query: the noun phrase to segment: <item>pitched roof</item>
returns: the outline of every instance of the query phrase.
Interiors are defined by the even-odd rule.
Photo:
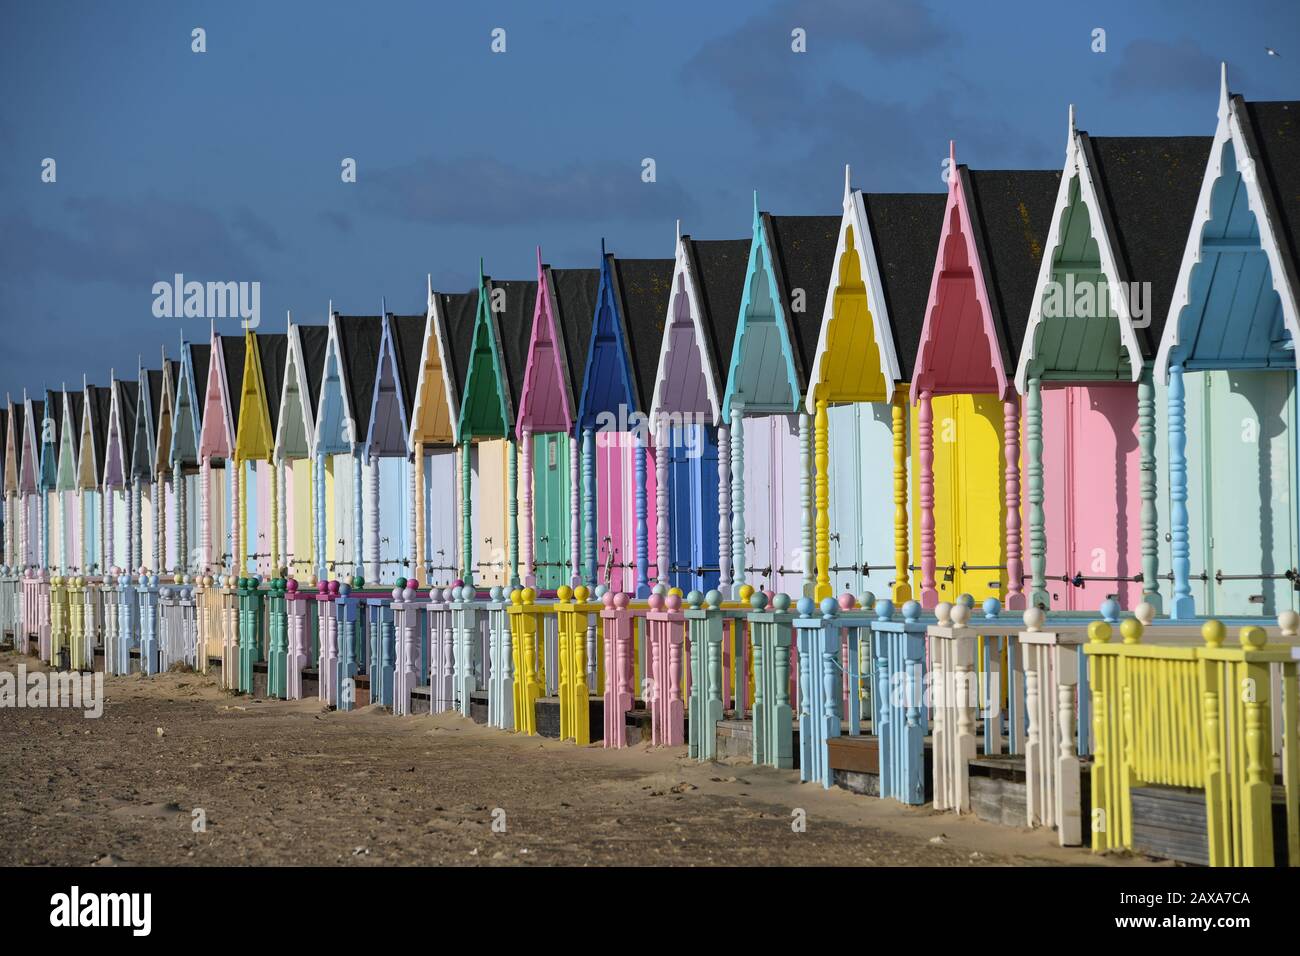
[[[684,235],[683,240],[701,296],[704,330],[712,364],[718,375],[725,376],[738,324],[752,240],[748,238],[733,240],[696,240]]]
[[[556,324],[561,341],[558,345],[561,359],[565,365],[571,397],[576,402],[582,387],[583,361],[591,334],[599,289],[600,273],[599,269],[552,269],[547,266],[555,294]]]
[[[492,313],[500,345],[510,399],[510,409],[518,410],[526,368],[532,321],[536,304],[537,280],[489,280],[489,288],[505,290],[504,307],[500,313]]]
[[[129,475],[132,469],[133,458],[136,410],[139,399],[139,382],[118,380],[116,384],[120,392],[119,409],[121,433],[119,439],[121,443],[123,459],[122,464],[123,475]]]
[[[84,403],[84,391],[71,390],[66,393],[70,400],[73,427],[71,431],[71,437],[73,453],[79,460],[80,450],[81,429]]]
[[[450,353],[449,360],[453,383],[457,396],[463,396],[470,353],[472,349],[478,299],[478,289],[465,293],[437,293],[445,319]]]
[[[1258,177],[1269,217],[1277,228],[1279,246],[1292,288],[1300,289],[1300,202],[1300,101],[1248,102],[1237,96],[1239,116],[1242,104],[1248,121],[1243,124],[1245,136],[1250,141],[1253,154],[1264,167],[1264,175]]]
[[[1103,206],[1102,214],[1108,231],[1115,241],[1115,251],[1124,282],[1151,282],[1150,327],[1135,330],[1145,358],[1153,358],[1160,342],[1212,143],[1212,137],[1093,137],[1081,131],[1080,140]]]
[[[265,389],[265,398],[268,408],[270,423],[273,437],[278,426],[279,406],[288,346],[288,336],[284,333],[260,333],[255,336],[258,349]]]
[[[1061,175],[1061,170],[974,170],[959,166],[969,211],[994,324],[999,333],[1003,365],[1009,376],[1015,369],[1018,350],[1026,332],[1041,259],[1048,235]]]
[[[629,351],[635,391],[640,411],[648,413],[652,399],[660,349],[676,263],[674,259],[629,259],[610,257],[625,332],[625,344]]]
[[[111,393],[110,388],[88,385],[87,390],[92,442],[93,457],[97,465],[103,467],[108,421],[111,409]]]
[[[427,315],[391,315],[393,341],[396,360],[398,383],[403,404],[409,418],[415,402],[415,394],[419,378]]]
[[[202,416],[205,405],[206,388],[209,369],[211,345],[203,343],[194,343],[189,346],[191,353],[191,365],[194,376],[194,389],[197,401],[196,413],[200,427],[202,423]]]
[[[773,254],[776,260],[777,284],[792,335],[796,366],[801,388],[806,386],[807,377],[816,353],[822,318],[839,236],[841,216],[775,216],[763,212],[763,220],[772,239]],[[791,313],[792,299],[796,290],[802,290],[804,311]]]
[[[862,197],[875,251],[882,293],[888,313],[902,382],[910,381],[923,330],[933,271],[933,257],[942,231],[946,200],[944,193],[884,194],[863,192]]]
[[[64,397],[64,392],[60,390],[47,390],[47,399],[44,406],[49,411],[45,413],[53,423],[54,441],[56,447],[60,445],[63,433],[62,424],[62,417]]]
[[[328,327],[321,325],[302,325],[294,327],[298,330],[301,347],[301,356],[308,393],[307,397],[308,405],[313,411],[318,407],[321,383],[324,371],[325,355],[328,343]]]
[[[164,372],[162,369],[152,369],[145,372],[147,386],[150,403],[150,410],[154,420],[149,423],[149,429],[151,433],[156,432],[157,418],[160,413]]]
[[[375,377],[377,370],[379,350],[382,337],[382,319],[378,316],[346,316],[336,314],[342,363],[348,387],[348,400],[357,430],[357,437],[368,434]]]
[[[242,336],[224,336],[220,338],[224,370],[229,396],[231,421],[237,427],[239,419],[242,395],[243,375],[245,360],[245,344]],[[201,397],[199,404],[203,404]]]

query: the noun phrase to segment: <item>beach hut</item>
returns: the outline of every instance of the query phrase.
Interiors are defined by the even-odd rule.
[[[364,581],[363,505],[368,471],[364,467],[365,447],[382,327],[381,316],[344,315],[334,312],[331,306],[323,374],[315,420],[314,449],[319,474],[318,492],[323,494],[316,507],[317,537],[317,575],[322,579],[340,574]]]
[[[1047,609],[1092,611],[1110,596],[1128,609],[1145,600],[1159,608],[1155,396],[1151,371],[1210,146],[1210,137],[1095,137],[1077,129],[1071,106],[1064,166],[1016,372],[1016,386],[1024,401],[1024,506],[1029,604]]]
[[[652,392],[651,417],[655,448],[656,565],[658,582],[684,590],[708,591],[730,581],[729,439],[722,408],[727,362],[731,354],[749,259],[751,240],[696,240],[678,231],[671,288]]]
[[[461,449],[462,561],[465,580],[482,585],[519,586],[517,449],[514,427],[523,381],[531,320],[534,313],[538,286],[537,281],[499,281],[483,276],[480,267],[480,288],[468,357],[457,432]]]
[[[842,591],[886,594],[899,605],[911,598],[908,502],[908,393],[929,291],[934,248],[941,230],[946,197],[942,194],[877,194],[854,189],[846,166],[842,217],[804,408],[813,415],[816,596],[818,600]]]
[[[38,424],[40,436],[40,458],[39,481],[41,500],[42,530],[42,568],[49,569],[57,568],[62,564],[60,511],[57,487],[61,442],[61,421],[63,402],[63,392],[47,389],[44,394],[43,412]]]
[[[200,466],[199,495],[201,565],[204,571],[226,570],[228,574],[241,571],[235,556],[234,545],[240,520],[235,485],[235,469],[232,463],[235,451],[235,432],[243,390],[245,343],[241,337],[218,335],[213,328],[210,339],[205,391],[198,398],[202,408],[198,447]]]
[[[84,401],[84,391],[67,388],[65,383],[59,413],[59,450],[55,488],[58,501],[59,549],[59,568],[65,574],[79,571],[82,567],[82,526],[79,519],[80,495],[78,480],[80,440]]]
[[[41,484],[41,442],[40,423],[44,416],[44,400],[30,398],[24,389],[24,398],[22,406],[23,426],[19,482],[20,498],[20,512],[24,530],[23,534],[24,548],[21,556],[23,567],[44,567],[44,527]]]
[[[235,573],[255,572],[265,577],[273,575],[282,565],[279,515],[284,495],[279,470],[273,464],[276,430],[280,410],[281,382],[287,355],[287,335],[283,333],[256,333],[246,328],[243,339],[243,367],[241,375],[233,458],[235,473],[234,495],[237,518],[233,526],[235,538],[233,552],[239,556]]]
[[[204,403],[200,398],[207,395],[212,346],[208,343],[186,343],[182,339],[180,364],[176,384],[172,434],[167,460],[173,473],[174,517],[170,533],[170,548],[174,563],[171,567],[175,571],[199,573],[209,570],[208,548],[203,529],[203,516],[206,512],[209,473],[200,456]]]
[[[434,446],[429,452],[424,488],[426,501],[420,510],[427,516],[428,536],[426,547],[426,581],[450,583],[457,578],[464,578],[472,558],[466,547],[467,536],[472,541],[472,530],[466,534],[463,518],[465,492],[462,482],[463,474],[473,476],[476,455],[472,443],[461,443],[459,429],[462,403],[476,330],[480,290],[476,288],[464,293],[432,293],[434,310],[446,338],[444,376],[450,381],[447,409],[451,416],[450,430],[456,443],[451,450]],[[417,410],[430,401],[437,405],[438,398],[427,393],[435,385],[425,371]],[[448,488],[454,493],[448,507],[443,489]],[[420,428],[424,428],[428,420],[420,410]]]
[[[294,324],[290,317],[286,333],[285,366],[281,376],[281,392],[275,442],[274,458],[282,491],[279,536],[285,551],[285,565],[292,574],[310,578],[315,565],[316,541],[315,507],[319,474],[315,466],[315,413],[318,406],[329,335],[328,326]]]
[[[103,471],[101,464],[106,459],[107,431],[111,411],[112,397],[111,388],[85,384],[83,388],[82,417],[80,425],[79,452],[77,472],[79,540],[81,544],[80,567],[83,574],[103,574],[106,568],[105,562],[108,551],[102,479]]]
[[[525,586],[552,590],[564,584],[575,585],[581,581],[577,557],[581,553],[578,474],[579,456],[574,429],[585,368],[581,360],[590,338],[600,281],[600,269],[555,269],[543,263],[538,249],[538,290],[515,429],[521,446],[522,493],[520,519]]]
[[[656,499],[656,469],[649,418],[656,368],[671,288],[674,259],[620,259],[605,251],[602,241],[601,271],[580,394],[577,427],[581,434],[581,465],[583,512],[582,557],[587,581],[644,597],[651,590],[650,556],[657,554],[656,529],[649,516],[649,502]]]
[[[142,546],[148,558],[147,567],[155,573],[180,566],[174,554],[169,552],[173,536],[169,529],[174,527],[177,508],[177,496],[170,456],[172,437],[175,427],[176,393],[180,375],[181,362],[167,359],[164,348],[162,354],[162,367],[156,379],[150,374],[150,399],[153,414],[151,463],[149,469],[151,517],[148,543]]]
[[[1297,237],[1300,233],[1300,202],[1296,201],[1300,156],[1300,102],[1253,102],[1228,92],[1225,70],[1221,80],[1217,123],[1154,367],[1158,382],[1167,382],[1169,529],[1172,575],[1171,616],[1273,615],[1296,606],[1297,542],[1295,403],[1298,321]]]
[[[728,368],[723,413],[730,426],[731,591],[734,597],[742,584],[796,595],[811,594],[813,583],[813,517],[811,426],[809,415],[800,412],[805,394],[807,372],[817,343],[840,229],[840,216],[777,216],[761,211],[755,194],[744,292]]]
[[[411,435],[412,408],[424,352],[426,332],[431,326],[428,314],[396,315],[384,309],[378,360],[374,377],[368,433],[365,437],[370,496],[366,503],[365,525],[366,549],[366,579],[378,583],[382,578],[391,583],[400,576],[419,579],[418,562],[412,564],[417,478]]]
[[[20,550],[18,537],[19,519],[19,463],[19,436],[21,432],[18,427],[19,413],[11,398],[7,396],[2,421],[5,445],[3,475],[4,517],[4,564],[12,568],[18,567]]]
[[[135,523],[130,492],[133,442],[135,431],[135,412],[138,402],[138,382],[116,380],[115,374],[110,374],[109,411],[106,427],[105,451],[100,477],[103,500],[104,553],[103,572],[129,565],[130,549],[129,543]]]
[[[154,505],[157,495],[154,481],[156,454],[156,410],[161,401],[163,369],[145,370],[142,361],[138,365],[136,403],[133,416],[134,428],[128,439],[130,446],[129,490],[132,524],[128,530],[127,555],[123,562],[127,570],[133,573],[146,566],[152,570],[158,568],[151,543],[155,538],[156,515]]]
[[[1014,357],[1024,336],[1041,259],[1061,177],[1060,171],[975,171],[957,163],[950,147],[949,188],[910,393],[914,404],[916,533],[913,548],[920,575],[920,601],[926,609],[967,592],[976,598],[999,597],[1012,610],[1024,609],[1021,537],[1020,455],[1020,403],[1014,387]]]

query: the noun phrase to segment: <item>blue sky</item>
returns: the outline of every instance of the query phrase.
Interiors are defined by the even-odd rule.
[[[871,190],[938,190],[949,137],[961,162],[984,168],[1055,168],[1063,159],[1067,106],[1076,103],[1081,126],[1099,135],[1210,134],[1214,128],[1218,61],[1227,60],[1232,88],[1254,99],[1300,99],[1300,6],[1293,1],[1077,3],[881,0],[624,3],[546,0],[506,3],[11,2],[0,14],[0,395],[119,375],[134,378],[138,354],[155,367],[163,344],[174,358],[180,336],[206,337],[208,321],[154,318],[152,284],[179,272],[198,281],[260,281],[262,329],[281,330],[288,309],[298,321],[323,322],[330,299],[343,312],[424,311],[425,274],[448,292],[470,287],[481,255],[490,275],[531,279],[536,244],[556,267],[595,267],[602,236],[620,256],[672,257],[675,220],[699,239],[748,236],[752,189],[766,209],[785,214],[838,214],[844,162],[853,164],[855,185]],[[790,33],[807,30],[807,53],[792,53]],[[191,52],[193,28],[206,30],[207,53]],[[345,156],[357,160],[357,182],[340,180]],[[491,52],[491,30],[506,30],[506,53]],[[40,181],[46,157],[57,161],[57,183]],[[1091,32],[1106,29],[1106,53],[1091,52]],[[657,182],[641,182],[642,160],[655,159]]]

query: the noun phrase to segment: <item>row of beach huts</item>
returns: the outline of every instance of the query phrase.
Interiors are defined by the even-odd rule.
[[[1300,863],[1300,755],[1297,744],[1297,341],[1300,337],[1300,102],[1254,102],[1230,93],[1223,75],[1214,136],[1102,137],[1078,130],[1072,107],[1061,170],[974,170],[951,159],[946,194],[883,194],[854,189],[848,168],[838,214],[781,216],[754,205],[749,235],[716,241],[678,234],[672,259],[625,259],[603,249],[595,268],[538,268],[527,281],[481,276],[473,290],[428,293],[425,314],[343,315],[330,308],[326,323],[212,334],[126,380],[25,395],[0,412],[4,497],[0,621],[5,636],[57,666],[152,673],[175,664],[220,668],[227,687],[288,698],[312,693],[345,710],[363,693],[397,712],[456,710],[503,728],[619,747],[646,736],[711,760],[737,747],[755,761],[874,795],[1056,829],[1061,841],[1214,864]]]

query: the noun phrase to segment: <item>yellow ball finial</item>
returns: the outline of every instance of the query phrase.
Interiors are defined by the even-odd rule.
[[[742,584],[739,590],[739,600],[747,605],[754,592],[754,588],[748,584]]]
[[[570,602],[574,595],[573,589],[566,585],[562,585],[557,589],[556,596],[558,601],[566,603]]]
[[[1087,632],[1091,643],[1106,643],[1110,641],[1112,636],[1112,630],[1110,624],[1104,621],[1094,621],[1088,625]]]
[[[523,590],[522,596],[523,604],[528,605],[533,604],[536,600],[537,595],[536,590],[530,587]]]
[[[1120,630],[1124,644],[1134,644],[1139,643],[1143,633],[1143,627],[1141,622],[1136,618],[1132,617],[1124,620],[1120,626]]]
[[[510,599],[512,604],[516,606],[522,606],[523,602],[523,590],[518,588],[511,590]]]
[[[678,597],[684,597],[684,592],[680,588],[676,587],[671,587],[668,592],[669,595],[674,595]]]
[[[1226,637],[1226,628],[1222,622],[1218,620],[1212,619],[1207,621],[1202,625],[1201,634],[1208,646],[1215,648],[1220,647],[1223,643]]]
[[[574,599],[579,603],[586,603],[590,597],[590,590],[584,585],[580,585],[573,590]]]
[[[1267,640],[1267,635],[1263,628],[1254,625],[1242,627],[1239,633],[1239,640],[1241,647],[1253,650],[1257,650],[1263,647]]]

